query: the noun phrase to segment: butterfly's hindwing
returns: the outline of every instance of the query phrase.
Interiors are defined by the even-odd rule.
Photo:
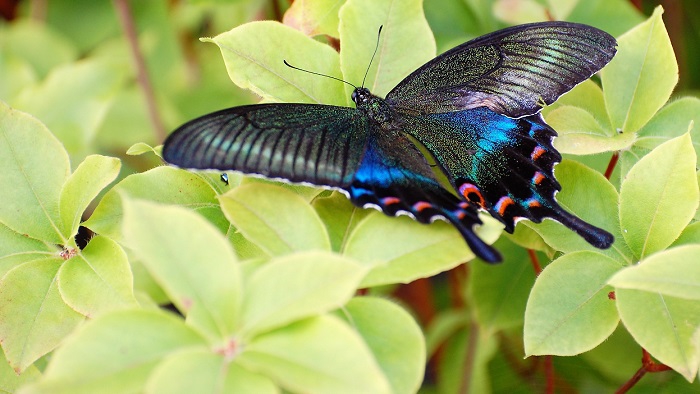
[[[385,97],[393,105],[407,112],[418,113],[439,113],[480,107],[485,106],[498,113],[512,117],[520,117],[537,113],[544,104],[551,104],[561,95],[590,77],[611,60],[615,53],[616,40],[609,34],[589,26],[566,22],[545,22],[515,26],[482,36],[452,49],[437,57],[409,75]]]
[[[367,142],[368,120],[352,108],[304,104],[263,104],[228,109],[200,117],[181,126],[165,141],[162,155],[166,161],[184,168],[203,169],[233,170],[293,181],[340,187],[348,185],[356,172]]]
[[[538,223],[548,216],[559,221],[578,232],[583,232],[586,239],[592,238],[598,244],[605,244],[607,238],[595,233],[598,229],[565,212],[556,201],[554,195],[561,188],[553,173],[553,166],[562,159],[551,143],[556,132],[542,121],[539,115],[516,119],[503,116],[483,107],[469,110],[416,117],[407,116],[404,131],[418,140],[435,158],[458,193],[466,200],[486,210],[493,216],[504,223],[506,231],[512,232],[516,221],[522,217]],[[440,130],[429,134],[427,130]]]
[[[500,261],[500,255],[475,234],[473,227],[482,223],[478,216],[478,212],[474,205],[460,200],[441,186],[435,178],[427,160],[406,136],[396,130],[382,129],[377,125],[370,133],[368,148],[352,183],[347,190],[353,203],[361,208],[369,205],[377,207],[387,215],[394,216],[403,212],[407,213],[422,223],[429,223],[438,218],[444,218],[456,227],[476,255],[489,263]]]

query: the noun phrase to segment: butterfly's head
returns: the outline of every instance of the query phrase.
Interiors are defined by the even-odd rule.
[[[352,94],[351,97],[354,103],[358,106],[359,106],[364,103],[366,103],[372,98],[372,94],[370,93],[369,89],[362,87],[358,87],[360,88],[355,88],[355,89]]]

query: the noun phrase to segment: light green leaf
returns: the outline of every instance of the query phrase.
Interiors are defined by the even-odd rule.
[[[63,245],[67,243],[60,230],[59,195],[63,184],[69,176],[70,166],[68,156],[61,144],[42,123],[28,114],[14,110],[0,101],[0,178],[0,222],[17,232],[37,239]]]
[[[116,178],[121,167],[121,163],[119,159],[98,155],[90,155],[81,163],[66,181],[60,193],[59,206],[62,222],[62,232],[65,238],[69,238],[77,233],[79,224],[83,213],[90,203],[99,193],[104,188]]]
[[[700,263],[697,259],[700,255],[700,244],[677,247],[657,253],[644,260],[637,265],[626,268],[610,279],[609,284],[617,288],[642,290],[679,298],[700,300]]]
[[[193,393],[225,393],[248,394],[275,394],[281,392],[270,379],[245,369],[227,359],[223,355],[215,354],[208,350],[195,348],[174,353],[166,357],[164,361],[158,365],[150,375],[144,391],[148,393],[188,394]]]
[[[58,271],[57,280],[60,293],[65,302],[73,309],[89,318],[94,318],[97,314],[116,309],[137,306],[132,287],[133,278],[129,262],[125,253],[117,243],[103,236],[98,236],[91,239],[85,249],[64,263]]]
[[[152,147],[146,143],[140,142],[129,147],[126,153],[128,155],[136,156],[141,155],[145,153],[152,152],[156,154],[160,154],[160,149],[162,149],[162,144],[157,147]]]
[[[538,355],[553,355],[570,356],[580,354],[597,346],[615,330],[619,320],[614,302],[607,295],[614,289],[606,284],[610,277],[622,267],[614,260],[599,253],[583,251],[567,254],[548,265],[538,277],[528,300],[525,316],[524,337],[525,352],[527,356]]]
[[[244,236],[271,255],[285,255],[295,251],[314,250],[330,250],[330,241],[324,225],[309,204],[296,194],[277,185],[258,183],[249,183],[240,186],[228,192],[220,197],[221,208],[228,219]]]
[[[700,222],[694,222],[686,227],[678,238],[674,242],[671,246],[677,246],[689,244],[700,244]]]
[[[165,357],[175,352],[190,348],[206,349],[206,342],[196,331],[185,325],[181,319],[157,310],[124,310],[107,313],[84,325],[61,346],[54,354],[41,381],[26,388],[26,393],[37,394],[41,393],[54,394],[89,394],[141,392],[150,374]]]
[[[41,373],[39,369],[34,366],[31,366],[25,370],[20,374],[17,374],[15,370],[13,370],[9,362],[4,358],[4,353],[0,352],[0,392],[9,394],[19,392],[19,388],[24,386],[31,382],[35,381],[41,377]]]
[[[384,26],[380,38],[378,50],[370,68],[364,85],[375,94],[383,97],[407,75],[434,57],[436,53],[436,46],[432,33],[423,13],[423,0],[403,0],[398,4],[393,0],[348,0],[340,11],[340,40],[343,46],[340,56],[340,63],[344,79],[356,85],[361,84],[377,43],[377,34],[380,26]],[[350,98],[349,90],[346,98]]]
[[[653,356],[662,363],[666,364],[692,382],[697,374],[700,363],[700,344],[697,339],[700,332],[700,303],[696,300],[683,299],[664,295],[656,292],[649,292],[638,290],[617,289],[616,293],[617,305],[621,319],[627,329],[637,342]]]
[[[620,194],[620,222],[625,240],[637,256],[641,258],[666,248],[676,239],[695,214],[699,201],[698,184],[695,169],[696,156],[691,143],[690,136],[686,134],[666,142],[644,157],[631,169],[622,183]]]
[[[337,318],[325,315],[304,320],[260,336],[248,344],[237,360],[245,368],[262,373],[276,381],[286,390],[294,392],[306,392],[335,394],[352,393],[390,393],[391,389],[387,380],[368,348],[359,335]]]
[[[517,1],[509,0],[496,0],[493,6],[494,15],[500,20],[510,24],[520,24],[543,21],[547,19],[547,14],[548,10],[541,4],[534,0],[521,0]]]
[[[295,254],[275,259],[256,270],[246,283],[245,301],[243,307],[243,326],[240,330],[249,336],[288,324],[294,321],[324,313],[342,306],[353,296],[361,280],[367,272],[366,268],[349,259],[326,252],[295,253]]]
[[[393,218],[377,212],[372,212],[352,230],[345,247],[344,254],[373,268],[362,282],[361,287],[370,287],[384,284],[407,283],[419,278],[428,277],[453,268],[475,257],[456,229],[448,223],[437,221],[429,225],[421,224],[405,216]],[[494,242],[500,233],[501,225],[492,220],[484,218],[484,224],[476,229],[478,235],[487,242]]]
[[[618,38],[618,54],[601,73],[601,77],[606,104],[614,127],[622,130],[625,134],[636,132],[649,121],[658,110],[666,103],[678,80],[678,67],[671,43],[662,18],[662,7],[657,7],[649,19]]]
[[[35,115],[44,122],[61,141],[72,156],[81,156],[86,154],[90,145],[93,141],[111,103],[112,99],[122,86],[128,75],[127,69],[116,64],[111,64],[109,60],[88,59],[54,68],[47,77],[38,85],[24,89],[17,99],[13,101],[13,105]]]
[[[11,366],[18,373],[22,372],[39,358],[52,350],[62,342],[65,336],[78,326],[84,317],[68,307],[61,298],[55,278],[63,260],[56,258],[45,259],[28,262],[9,271],[0,282],[0,343]]]
[[[603,30],[616,37],[644,20],[644,16],[632,3],[622,0],[577,0],[573,9],[566,18],[566,20],[590,24]],[[568,0],[547,0],[552,3],[556,2],[557,4],[570,1]],[[559,20],[555,15],[555,20]]]
[[[592,114],[581,108],[572,106],[560,106],[548,114],[547,121],[558,132],[559,137],[554,140],[555,147],[562,153],[582,155],[621,150],[625,149],[634,143],[636,137],[634,133],[620,134],[609,137],[608,133]]]
[[[308,37],[297,30],[273,21],[261,21],[247,23],[206,41],[211,41],[220,47],[231,80],[242,88],[251,90],[268,101],[314,103],[342,105],[346,103],[342,83],[328,78],[323,78],[289,68],[282,62],[285,60],[294,66],[340,78],[339,56],[332,48]]]
[[[345,2],[345,0],[299,0],[294,2],[285,13],[283,19],[284,24],[295,28],[310,36],[325,34],[335,38],[339,37],[338,29],[339,19],[338,13],[340,8]]]
[[[24,236],[14,231],[0,222],[0,279],[8,271],[17,265],[27,262],[39,259],[44,259],[49,255],[54,255],[61,250],[54,245]]]
[[[78,52],[74,45],[57,31],[53,30],[50,24],[27,18],[16,18],[13,23],[5,25],[0,36],[0,47],[9,54],[19,57],[28,62],[39,77],[43,79],[54,67],[70,62],[78,57]]]
[[[311,204],[325,225],[332,245],[332,250],[339,252],[343,250],[349,236],[356,225],[362,221],[372,210],[359,208],[353,205],[346,196],[339,192],[334,192],[328,197],[315,198]]]
[[[122,204],[120,192],[134,198],[149,200],[169,204],[175,204],[191,208],[209,220],[223,232],[227,231],[230,225],[220,209],[215,190],[206,180],[204,175],[190,172],[166,166],[161,166],[142,173],[130,175],[113,187],[102,199],[90,218],[83,225],[100,234],[105,235],[118,242],[122,242],[124,236],[121,229],[122,213]]]
[[[181,207],[159,205],[155,203],[124,198],[123,203],[125,208],[124,233],[130,246],[180,311],[186,315],[189,323],[202,331],[214,343],[225,341],[233,333],[240,318],[241,298],[241,275],[235,254],[225,237],[202,217]]]
[[[561,107],[567,106],[571,106],[579,108],[585,111],[594,117],[595,122],[601,126],[606,131],[607,135],[612,135],[613,131],[605,104],[603,92],[601,88],[594,82],[589,79],[576,86],[562,96],[555,102],[543,109],[542,113],[549,124],[551,124],[548,114]],[[556,126],[555,130],[560,130]]]
[[[422,382],[425,369],[426,355],[425,341],[420,328],[410,314],[396,304],[384,299],[372,297],[355,297],[342,309],[347,320],[360,334],[371,350],[392,387],[392,393],[399,394],[404,393],[408,394],[418,392]]]
[[[639,135],[648,137],[659,136],[664,137],[655,145],[645,147],[652,149],[668,138],[679,136],[689,131],[693,140],[693,144],[696,150],[696,154],[700,155],[700,99],[696,97],[684,97],[666,104],[639,132]]]

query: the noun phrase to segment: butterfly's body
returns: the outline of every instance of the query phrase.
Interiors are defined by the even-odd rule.
[[[383,99],[372,94],[364,87],[356,88],[352,95],[356,108],[308,104],[263,104],[231,108],[201,117],[183,125],[166,140],[163,153],[166,161],[187,168],[233,170],[336,188],[344,191],[355,205],[377,207],[387,215],[408,214],[424,224],[444,218],[457,228],[476,255],[487,261],[500,261],[499,253],[476,236],[472,227],[481,223],[477,212],[483,209],[505,224],[505,230],[512,233],[516,221],[523,218],[538,222],[547,217],[560,221],[596,247],[606,248],[614,241],[610,234],[583,221],[561,208],[553,197],[560,187],[553,175],[553,166],[562,159],[551,143],[556,133],[538,114],[542,102],[551,103],[561,94],[590,76],[613,57],[615,41],[605,33],[588,26],[556,22],[518,26],[478,38],[443,54],[408,76]],[[451,185],[447,187],[439,182],[424,152],[430,155]],[[547,46],[563,42],[568,48],[580,46],[574,57]],[[541,76],[555,66],[555,60],[562,62],[564,70],[551,79]],[[529,68],[513,63],[514,58],[538,63]]]

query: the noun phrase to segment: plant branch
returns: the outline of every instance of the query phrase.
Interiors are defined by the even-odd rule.
[[[534,271],[537,277],[542,272],[542,268],[538,258],[535,251],[532,249],[527,249],[528,254]]]
[[[166,136],[166,132],[157,108],[155,97],[151,82],[146,67],[145,61],[138,45],[137,35],[128,0],[112,0],[125,36],[127,40],[137,72],[137,81],[144,94],[146,101],[149,117],[153,127],[156,141],[163,141]]]
[[[638,371],[626,382],[619,389],[614,392],[617,394],[623,394],[628,392],[632,387],[636,385],[647,372],[661,372],[671,370],[671,368],[664,364],[655,362],[651,357],[651,355],[642,347],[642,365]]]
[[[615,151],[612,155],[607,168],[604,174],[605,178],[609,180],[612,174],[619,159],[619,152]]]

